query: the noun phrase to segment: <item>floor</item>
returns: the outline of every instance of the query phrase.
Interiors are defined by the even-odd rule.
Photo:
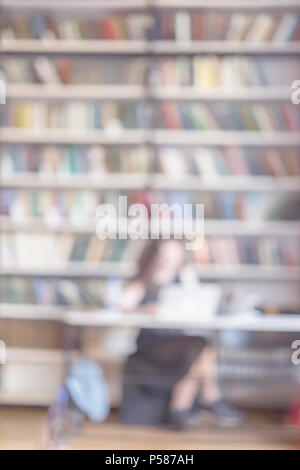
[[[255,415],[247,418],[244,424],[238,428],[229,430],[219,429],[208,429],[180,432],[158,429],[129,427],[112,422],[100,425],[89,423],[66,443],[65,448],[74,449],[105,449],[109,450],[134,449],[156,450],[167,449],[247,449],[300,449],[300,431],[278,424],[278,417],[266,420],[265,417]],[[41,409],[19,408],[0,408],[0,449],[41,449],[46,448],[45,427],[45,411]]]

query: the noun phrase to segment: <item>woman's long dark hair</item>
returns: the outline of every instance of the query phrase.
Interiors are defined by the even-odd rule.
[[[134,280],[138,280],[149,286],[152,286],[153,272],[155,269],[156,260],[158,255],[159,249],[162,244],[166,243],[171,240],[175,240],[175,238],[171,238],[167,240],[160,239],[150,240],[149,241],[145,249],[140,258],[139,263],[139,268],[137,274],[134,278]],[[180,242],[180,239],[175,241]]]
[[[144,282],[142,283],[148,284],[152,284],[152,275],[155,268],[155,263],[157,255],[158,257],[158,252],[160,244],[162,243],[161,240],[155,239],[157,240],[149,240],[149,241],[139,260],[139,264],[138,271],[134,279],[135,280],[140,280]]]

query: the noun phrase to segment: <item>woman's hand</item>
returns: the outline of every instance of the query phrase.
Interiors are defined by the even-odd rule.
[[[120,301],[120,307],[122,311],[126,312],[130,312],[135,311],[140,309],[139,305],[143,298],[145,294],[146,290],[145,285],[140,281],[135,281],[125,287],[122,295]]]
[[[138,307],[138,311],[141,313],[147,313],[145,314],[155,315],[157,312],[157,303],[153,302],[149,303],[142,305]]]

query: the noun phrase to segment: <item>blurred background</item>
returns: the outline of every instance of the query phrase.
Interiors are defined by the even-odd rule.
[[[154,448],[241,447],[299,447],[300,401],[300,365],[292,361],[292,344],[300,339],[300,221],[300,107],[292,102],[292,82],[300,78],[300,2],[296,0],[188,0],[183,4],[176,0],[1,0],[1,51],[0,80],[6,83],[6,103],[0,105],[1,179],[0,338],[6,345],[6,359],[0,370],[0,448],[33,447],[76,431],[75,447]],[[159,426],[159,431],[144,427],[141,434],[118,410],[126,408],[133,396],[126,386],[131,365],[128,356],[139,355],[139,329],[180,329],[182,335],[209,339],[216,353],[216,373],[223,399],[235,410],[244,411],[240,425],[229,432],[198,422],[175,437],[159,422],[148,422],[146,417],[132,424]],[[141,310],[142,299],[124,312],[122,301],[126,289],[142,279],[141,266],[154,261],[145,255],[151,240],[98,240],[96,210],[100,203],[118,204],[118,196],[126,195],[129,203],[155,203],[204,204],[205,240],[195,251],[184,251],[182,264],[193,270],[192,278],[186,276],[178,305],[168,294],[155,296],[155,312]],[[93,410],[79,414],[79,406],[67,385],[67,377],[80,378],[89,367],[98,364],[101,368],[90,371],[97,376],[89,390],[99,387],[94,410],[104,410],[100,417],[93,419]],[[132,384],[159,384],[163,379],[141,362]],[[105,423],[95,427],[92,442],[80,440],[79,426],[86,417]],[[199,308],[193,308],[183,300],[191,295]],[[155,386],[149,392],[152,398],[157,392]],[[70,364],[80,365],[70,373]],[[81,358],[90,360],[84,368]],[[149,276],[143,282],[150,285]]]

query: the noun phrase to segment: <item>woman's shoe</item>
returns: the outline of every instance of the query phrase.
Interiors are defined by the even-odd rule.
[[[214,402],[208,404],[198,403],[197,420],[198,424],[213,424],[218,426],[229,427],[233,427],[239,425],[242,421],[244,417],[243,413],[233,407],[221,399]]]
[[[168,422],[168,427],[175,430],[182,430],[190,427],[191,414],[191,410],[190,409],[178,410],[175,409],[170,411]]]

